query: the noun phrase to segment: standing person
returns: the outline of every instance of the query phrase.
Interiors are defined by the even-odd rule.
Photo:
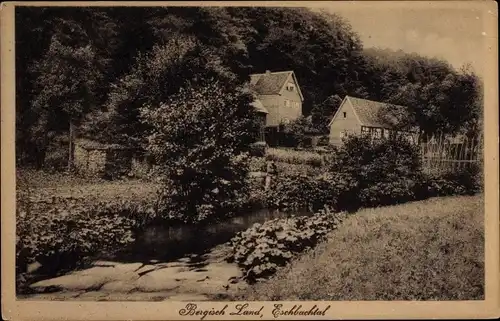
[[[271,184],[272,177],[277,175],[277,168],[275,163],[273,162],[275,161],[271,161],[267,163],[266,177],[265,180],[265,189],[266,191],[270,188]]]

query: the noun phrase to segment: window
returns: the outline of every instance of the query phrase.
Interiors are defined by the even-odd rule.
[[[288,83],[286,87],[288,91],[293,91],[295,87],[294,88],[294,84],[290,83]]]
[[[374,137],[377,138],[381,138],[382,136],[382,129],[380,128],[376,128],[375,130]]]
[[[343,118],[346,118],[346,112],[343,112]]]
[[[289,107],[290,105],[290,101],[286,99],[284,101],[284,105],[285,107]]]
[[[386,129],[384,131],[384,136],[387,140],[388,139],[390,135],[390,131]]]
[[[340,138],[343,138],[348,136],[348,134],[346,130],[342,131],[340,133]]]

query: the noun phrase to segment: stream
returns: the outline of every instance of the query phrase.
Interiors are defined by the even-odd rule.
[[[109,259],[125,262],[147,262],[153,260],[161,262],[168,262],[192,254],[202,254],[214,247],[228,241],[239,232],[247,229],[256,223],[263,223],[269,220],[293,216],[311,215],[313,214],[305,210],[299,211],[287,212],[276,210],[260,209],[238,215],[222,222],[206,226],[186,225],[178,226],[156,225],[146,226],[136,237],[135,242]]]

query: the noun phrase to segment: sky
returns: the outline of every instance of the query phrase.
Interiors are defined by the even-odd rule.
[[[482,75],[485,56],[485,38],[493,36],[484,29],[484,15],[489,13],[485,10],[470,8],[455,9],[429,8],[422,7],[416,8],[402,7],[372,6],[368,7],[352,4],[352,5],[334,6],[322,9],[335,13],[345,18],[351,25],[354,31],[359,34],[365,48],[370,47],[378,47],[417,53],[422,55],[444,59],[457,68],[469,62],[477,74]]]

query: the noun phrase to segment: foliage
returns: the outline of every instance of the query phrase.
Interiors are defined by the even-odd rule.
[[[263,142],[258,142],[251,144],[250,155],[250,156],[257,157],[263,157],[266,155],[267,143]]]
[[[309,208],[313,210],[318,210],[324,206],[328,206],[335,209],[348,209],[355,195],[353,193],[356,189],[357,182],[348,175],[341,173],[336,173],[317,176],[309,176],[301,174],[296,175],[278,176],[275,180],[273,187],[269,192],[268,199],[269,206],[279,208],[292,209]]]
[[[404,126],[418,126],[424,137],[440,134],[454,134],[465,130],[470,136],[480,127],[482,98],[482,80],[470,70],[469,66],[465,65],[460,70],[456,70],[447,62],[440,60],[402,52],[392,52],[388,50],[372,49],[365,49],[365,55],[366,69],[369,76],[364,78],[366,86],[372,89],[371,97],[375,100],[398,104],[407,107],[402,118]]]
[[[421,168],[418,147],[401,138],[397,138],[373,140],[369,137],[361,136],[351,136],[345,139],[343,143],[332,156],[328,165],[328,171],[333,174],[341,173],[347,175],[355,181],[356,191],[352,192],[358,196],[359,206],[377,206],[409,201],[416,198],[415,191],[420,180]]]
[[[50,197],[26,191],[18,191],[17,197],[16,236],[16,266],[19,272],[23,272],[27,265],[36,261],[42,264],[47,273],[56,273],[63,270],[75,267],[89,256],[126,245],[134,240],[134,232],[141,227],[156,218],[156,210],[155,203],[146,198],[142,201],[117,197],[105,200],[86,197],[62,196],[54,195]]]
[[[53,172],[57,171],[61,171],[63,169],[67,166],[68,158],[68,148],[64,148],[64,145],[63,148],[59,147],[60,148],[48,148],[45,157],[44,168],[45,168]]]
[[[158,105],[181,88],[213,77],[240,85],[246,81],[250,73],[268,70],[295,70],[304,97],[303,114],[310,117],[314,129],[326,131],[326,125],[345,95],[401,104],[409,108],[408,122],[420,125],[424,133],[464,131],[469,135],[477,134],[481,127],[481,80],[467,68],[457,71],[445,62],[412,54],[392,53],[376,49],[363,49],[359,37],[339,15],[300,8],[243,7],[96,8],[43,8],[28,7],[16,9],[16,50],[24,54],[16,56],[16,147],[18,162],[42,165],[52,132],[68,134],[70,116],[82,121],[80,133],[107,142],[135,145],[143,144],[148,128],[139,121],[139,109],[145,105]]]
[[[143,121],[153,129],[148,138],[148,149],[158,166],[159,177],[163,179],[166,186],[161,200],[165,205],[165,211],[189,222],[195,222],[223,217],[238,207],[247,194],[246,178],[248,170],[248,151],[258,129],[255,115],[250,107],[251,96],[242,89],[226,87],[214,80],[201,87],[189,87],[170,97],[159,106],[147,106],[142,111]]]
[[[105,72],[108,65],[107,52],[102,52],[101,36],[113,33],[114,24],[110,22],[105,13],[93,12],[87,9],[83,9],[79,18],[61,18],[58,13],[48,18],[47,27],[50,31],[44,40],[46,46],[45,51],[31,61],[26,61],[27,66],[22,66],[29,70],[22,70],[23,74],[28,73],[28,78],[32,82],[27,86],[32,88],[34,93],[30,102],[30,107],[20,115],[19,124],[22,138],[29,136],[34,148],[37,166],[42,167],[47,146],[50,142],[50,133],[56,133],[67,132],[71,123],[78,124],[84,115],[93,109],[96,104],[103,99],[99,88],[106,79]],[[95,35],[102,24],[106,24],[106,30],[102,30],[102,35]],[[106,44],[108,51],[114,50],[111,44]]]
[[[314,106],[311,112],[311,121],[314,126],[318,128],[318,132],[323,133],[329,133],[329,126],[328,126],[334,115],[336,110],[338,109],[342,101],[339,95],[332,95],[327,97],[324,101]]]
[[[286,265],[296,254],[313,247],[327,235],[327,234],[338,226],[345,215],[342,213],[332,213],[327,207],[310,217],[304,216],[270,220],[262,224],[258,223],[254,224],[251,228],[239,233],[231,239],[230,243],[233,250],[228,260],[233,261],[245,269],[246,273],[245,277],[248,282],[253,282],[258,279],[268,277],[277,271],[278,267]]]
[[[266,170],[266,160],[262,157],[250,157],[249,160],[249,171],[252,172],[265,172]]]
[[[442,197],[399,205],[361,210],[345,220],[335,232],[313,250],[300,256],[275,274],[272,279],[250,286],[231,299],[237,301],[279,301],[283,300],[302,301],[311,300],[348,301],[363,300],[378,301],[439,300],[484,300],[485,294],[484,253],[485,249],[484,228],[484,197],[478,196]]]
[[[328,146],[329,144],[329,136],[321,136],[319,140],[318,139],[318,144],[316,145],[321,146]]]
[[[299,151],[290,149],[267,148],[266,159],[271,160],[277,162],[281,162],[293,164],[304,164],[319,167],[323,165],[323,159],[322,155],[314,152],[306,151]]]
[[[295,176],[299,175],[316,176],[322,173],[323,169],[320,167],[313,166],[305,164],[294,164],[283,162],[275,162],[276,167],[279,174],[278,179],[282,176]]]
[[[468,166],[458,170],[433,174],[429,174],[424,177],[426,189],[429,196],[465,195],[474,195],[482,190],[483,184],[481,173],[482,169],[478,166]]]
[[[303,144],[305,138],[307,128],[309,127],[309,123],[308,119],[302,116],[295,120],[294,120],[288,124],[282,124],[280,132],[283,134],[280,140],[280,144],[287,147],[296,147]]]

